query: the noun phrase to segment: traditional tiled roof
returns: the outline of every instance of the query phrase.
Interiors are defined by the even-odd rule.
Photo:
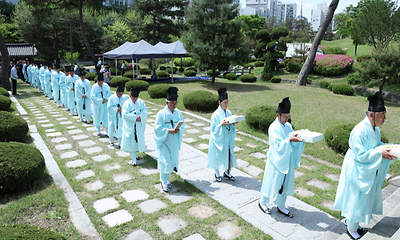
[[[10,58],[13,57],[22,57],[37,56],[38,52],[34,45],[30,43],[15,43],[11,44],[6,44],[9,54]],[[1,57],[1,53],[0,51],[0,55]]]

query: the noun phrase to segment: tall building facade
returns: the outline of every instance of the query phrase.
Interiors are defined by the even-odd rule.
[[[269,18],[274,17],[279,21],[284,21],[288,18],[292,17],[296,17],[297,11],[297,3],[282,3],[281,1],[273,0],[246,0],[244,5],[244,1],[242,1],[240,13],[242,15],[252,15],[257,13],[260,16],[265,17],[267,21]]]
[[[133,0],[106,0],[104,3],[105,6],[117,5],[124,6],[129,6],[133,4]]]

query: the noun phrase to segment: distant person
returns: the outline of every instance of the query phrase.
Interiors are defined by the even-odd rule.
[[[19,95],[17,93],[17,83],[18,75],[17,73],[19,66],[16,64],[15,63],[10,72],[10,77],[12,81],[12,94],[15,96]]]
[[[51,81],[52,71],[52,67],[51,63],[46,63],[48,66],[46,71],[45,69],[44,76],[45,90],[46,96],[47,96],[49,100],[53,99],[52,92],[52,85]]]
[[[107,106],[108,116],[108,132],[110,143],[110,145],[114,146],[114,138],[115,136],[118,140],[117,139],[118,144],[118,148],[120,148],[122,139],[123,129],[122,107],[124,103],[128,100],[128,96],[124,95],[125,82],[118,82],[118,87],[117,85],[116,93],[112,95],[109,99]]]
[[[79,77],[80,79],[76,81],[75,86],[75,100],[77,108],[78,115],[80,119],[81,123],[86,121],[86,123],[90,124],[91,108],[91,102],[90,98],[91,92],[91,86],[90,81],[85,78],[85,69],[81,69],[79,73]],[[82,118],[85,117],[85,120]]]
[[[51,75],[51,81],[53,93],[53,98],[57,104],[60,109],[61,107],[61,97],[60,80],[62,75],[63,75],[61,71],[60,73],[60,65],[58,64],[54,64],[54,70]]]
[[[125,73],[126,68],[125,61],[122,61],[121,69],[122,75],[122,77]]]
[[[105,64],[104,67],[103,74],[104,78],[104,82],[110,85],[111,74],[109,65],[107,64]]]
[[[105,127],[107,134],[108,132],[108,121],[107,102],[109,98],[111,95],[111,91],[109,85],[106,83],[104,83],[103,75],[102,74],[98,74],[97,84],[96,82],[92,87],[91,92],[91,97],[93,104],[93,124],[96,128],[98,132],[98,136],[101,136],[101,127]]]
[[[68,108],[66,109],[67,111],[69,110],[71,115],[75,115],[76,110],[77,111],[76,107],[75,96],[75,85],[77,80],[81,80],[80,79],[76,74],[75,76],[73,68],[72,66],[65,66],[65,71],[69,71],[69,77],[68,75],[65,79],[66,89],[67,89],[68,101]]]
[[[79,71],[77,63],[75,61],[74,66],[74,73],[75,75],[79,75]]]
[[[102,60],[100,56],[98,59],[98,62],[96,66],[97,72],[101,69],[103,64],[102,65]]]

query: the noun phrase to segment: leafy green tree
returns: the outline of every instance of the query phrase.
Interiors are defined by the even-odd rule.
[[[71,63],[71,56],[70,52],[66,52],[63,57],[63,58],[67,63]],[[79,57],[80,53],[79,55],[79,52],[74,52],[73,55],[73,62],[75,63]]]
[[[135,38],[130,29],[126,23],[118,20],[114,24],[107,26],[109,27],[104,27],[104,34],[102,38],[103,42],[104,49],[102,49],[104,53],[105,52],[111,50],[119,46],[127,41],[134,42],[140,40],[140,39]]]
[[[266,21],[265,17],[262,17],[257,14],[253,14],[255,15],[241,15],[237,18],[243,22],[243,31],[245,35],[246,36],[253,40],[257,39],[255,37],[255,36],[257,32],[261,30],[266,22]]]
[[[243,47],[244,36],[241,30],[241,22],[233,20],[239,15],[238,3],[233,3],[233,0],[202,0],[202,1],[192,1],[192,7],[187,10],[186,21],[190,30],[183,34],[183,41],[185,48],[193,58],[200,62],[204,62],[211,67],[213,71],[212,78],[212,83],[215,83],[215,71],[217,67],[221,70],[227,68],[232,60],[247,59],[248,55]]]
[[[5,19],[1,18],[0,21],[0,32],[2,35],[6,43],[14,43],[21,42],[21,39],[18,33],[18,26],[12,23],[7,23],[6,24]]]
[[[263,71],[261,75],[261,78],[265,81],[270,81],[273,76],[273,72],[272,74],[273,69],[271,52],[267,52],[265,58],[265,63]]]
[[[356,20],[356,18],[349,18],[346,23],[346,26],[348,30],[348,32],[351,36],[353,43],[355,46],[355,51],[354,56],[357,56],[357,51],[358,45],[365,45],[366,43],[366,41],[360,30],[359,32],[359,26],[357,25],[358,23]]]
[[[282,58],[284,57],[282,52],[284,52],[287,50],[286,43],[280,40],[283,37],[287,36],[289,33],[288,29],[284,27],[275,28],[270,34],[265,28],[257,33],[256,38],[258,42],[257,46],[255,47],[254,54],[257,58],[261,58],[261,59],[265,58],[267,53],[271,54],[270,55],[270,61],[269,65],[271,66],[274,71],[279,65],[278,58]],[[267,66],[267,61],[266,64]]]
[[[6,1],[7,0],[0,0],[0,8],[1,14],[6,16],[6,22],[11,22],[11,19],[13,15],[15,9],[15,5]]]
[[[347,25],[347,21],[350,17],[348,13],[345,11],[344,12],[336,14],[334,17],[334,21],[337,32],[337,34],[342,35],[344,38],[348,36],[349,34],[348,28]]]

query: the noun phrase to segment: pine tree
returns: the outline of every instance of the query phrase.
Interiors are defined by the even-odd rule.
[[[265,55],[265,63],[263,71],[261,77],[264,81],[270,81],[273,76],[273,72],[272,74],[273,68],[273,64],[272,62],[273,60],[270,52],[267,52]]]

